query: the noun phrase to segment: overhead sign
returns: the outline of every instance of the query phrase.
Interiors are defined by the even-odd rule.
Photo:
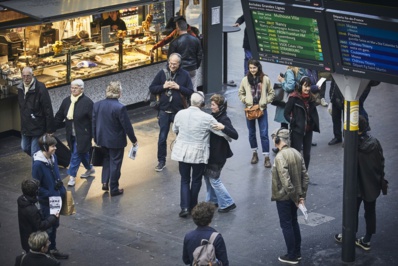
[[[337,44],[332,46],[332,51],[334,60],[335,72],[346,75],[398,84],[398,66],[397,62],[398,58],[398,20],[394,19],[386,19],[376,16],[372,16],[331,10],[327,10],[326,14],[330,33],[331,43]]]
[[[298,66],[319,70],[331,71],[332,65],[331,56],[329,52],[327,31],[322,9],[318,8],[308,7],[299,8],[283,4],[264,1],[242,1],[250,44],[253,55],[260,60],[273,63]]]

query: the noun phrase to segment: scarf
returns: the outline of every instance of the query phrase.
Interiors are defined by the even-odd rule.
[[[71,98],[71,103],[69,108],[68,111],[67,116],[66,116],[68,120],[73,120],[74,114],[74,112],[75,104],[78,100],[83,94],[82,92],[81,94],[75,97],[76,96],[71,95],[70,100]]]

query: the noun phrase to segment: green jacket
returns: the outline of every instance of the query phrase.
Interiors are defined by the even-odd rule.
[[[274,163],[272,170],[272,194],[271,201],[282,201],[290,199],[298,204],[299,198],[306,198],[306,194],[308,186],[309,181],[309,177],[305,165],[304,160],[300,153],[296,149],[285,146],[277,153],[275,158]]]

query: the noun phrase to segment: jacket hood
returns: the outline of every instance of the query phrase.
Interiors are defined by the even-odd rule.
[[[40,161],[46,164],[47,166],[49,163],[49,161],[48,160],[43,153],[43,151],[40,151],[36,152],[33,156],[33,160],[36,161]],[[52,154],[51,161],[53,164],[54,162],[54,157]]]
[[[376,139],[367,134],[363,135],[362,134],[359,138],[359,150],[364,153],[368,153],[372,152],[376,147],[377,149],[377,143]]]
[[[22,208],[24,208],[31,205],[32,204],[34,204],[38,201],[37,197],[32,197],[25,195],[21,195],[17,200],[18,206]]]
[[[33,77],[33,81],[29,88],[29,91],[34,91],[35,89],[36,81],[37,81],[35,77]],[[21,89],[21,90],[25,91],[24,83],[22,82],[17,85],[17,89]]]

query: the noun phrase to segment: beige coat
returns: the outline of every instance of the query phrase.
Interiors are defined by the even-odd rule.
[[[267,108],[267,104],[271,103],[273,101],[274,97],[274,91],[269,78],[267,77],[269,76],[264,75],[263,80],[261,84],[261,96],[259,101],[260,109],[263,110]],[[242,103],[243,102],[246,106],[246,108],[249,107],[253,106],[253,99],[251,91],[251,87],[248,81],[248,79],[246,75],[242,80],[240,85],[239,92],[239,97]]]
[[[281,201],[290,199],[296,203],[298,203],[300,197],[305,199],[309,181],[309,178],[302,155],[295,149],[287,146],[284,146],[276,155],[272,169],[272,194],[271,201]]]

